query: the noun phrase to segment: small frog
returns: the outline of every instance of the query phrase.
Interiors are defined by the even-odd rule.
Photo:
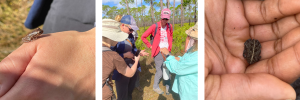
[[[43,30],[39,28],[36,29],[30,33],[28,33],[23,39],[22,37],[22,41],[23,43],[30,42],[37,39],[43,32]]]

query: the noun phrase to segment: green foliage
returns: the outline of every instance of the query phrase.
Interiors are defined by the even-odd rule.
[[[190,0],[183,0],[183,6],[185,7],[189,5],[194,1]]]
[[[181,51],[184,51],[185,45],[186,36],[185,31],[189,29],[190,27],[194,26],[195,23],[191,23],[191,25],[187,24],[189,23],[184,23],[184,26],[182,27],[180,27],[180,24],[177,24],[173,25],[174,29],[173,34],[173,40],[174,40],[172,44],[172,49],[171,53],[177,56],[182,55],[183,55],[183,52]],[[138,35],[139,37],[136,42],[136,46],[137,48],[142,50],[146,49],[146,52],[151,53],[151,51],[143,42],[140,37],[142,36],[142,34],[151,26],[147,26],[145,31],[142,27],[139,27],[140,31],[138,31]],[[147,38],[150,43],[150,36],[147,37]]]

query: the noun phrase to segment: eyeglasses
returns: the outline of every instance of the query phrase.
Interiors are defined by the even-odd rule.
[[[128,26],[124,25],[127,27],[128,27],[129,30],[131,32],[135,31],[131,28],[129,28]]]
[[[166,18],[165,18],[162,20],[170,20]]]

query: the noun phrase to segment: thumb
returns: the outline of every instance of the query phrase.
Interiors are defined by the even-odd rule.
[[[16,82],[21,75],[22,75],[31,59],[35,53],[36,51],[36,45],[33,41],[33,43],[27,43],[23,44],[17,49],[10,54],[0,62],[0,97],[2,97],[5,93],[9,91],[9,90]]]
[[[234,74],[212,75],[208,75],[205,80],[205,97],[206,99],[227,100],[277,100],[290,99],[295,100],[296,98],[296,94],[294,90],[290,85],[271,75],[267,74],[259,73],[261,74]]]

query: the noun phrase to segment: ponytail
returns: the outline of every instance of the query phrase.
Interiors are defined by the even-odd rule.
[[[122,18],[122,15],[117,15],[115,18],[116,21],[120,22]]]

